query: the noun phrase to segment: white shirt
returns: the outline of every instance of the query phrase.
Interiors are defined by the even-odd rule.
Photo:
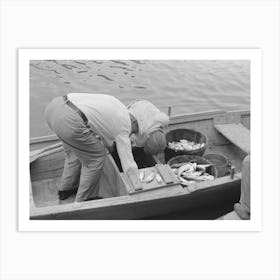
[[[89,123],[97,130],[96,132],[102,137],[107,147],[111,146],[115,140],[123,171],[126,171],[130,168],[137,168],[137,165],[133,158],[129,136],[131,132],[131,122],[128,110],[123,103],[122,103],[116,98],[110,95],[100,94],[74,93],[67,94],[68,99],[82,111],[88,119]]]

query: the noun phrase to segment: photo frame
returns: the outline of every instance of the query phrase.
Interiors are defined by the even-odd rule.
[[[176,1],[57,1],[1,0],[0,5],[1,71],[0,118],[1,137],[0,178],[0,279],[7,279],[166,279],[279,279],[279,158],[279,51],[280,47],[279,26],[279,1],[260,0],[256,1],[197,1],[192,0]],[[205,51],[205,57],[217,57],[222,53],[234,51],[236,55],[259,63],[252,65],[252,70],[260,69],[254,83],[255,87],[250,89],[251,98],[252,130],[257,131],[251,138],[253,162],[252,185],[253,195],[259,193],[260,197],[252,195],[252,219],[240,221],[221,220],[121,221],[75,221],[75,225],[69,220],[30,220],[29,195],[29,160],[30,138],[36,137],[27,116],[31,107],[38,116],[38,125],[43,120],[39,108],[45,106],[39,99],[36,107],[29,103],[30,89],[27,84],[30,79],[30,59],[94,59],[93,50],[135,50],[169,50],[173,56],[179,50]],[[160,76],[163,81],[162,87],[166,90],[166,73]],[[256,50],[256,58],[252,57],[251,49]],[[164,100],[159,95],[157,105]],[[252,103],[258,99],[256,107]],[[202,58],[201,52],[196,58]]]
[[[255,125],[261,122],[261,115],[256,112],[261,112],[261,50],[257,49],[143,49],[22,49],[18,50],[19,66],[19,173],[19,231],[32,230],[33,231],[75,230],[79,223],[79,230],[84,231],[103,231],[105,230],[122,231],[126,230],[131,231],[161,231],[173,229],[171,231],[195,231],[199,230],[216,231],[220,231],[261,230],[261,180],[255,180],[254,176],[251,183],[255,186],[251,193],[252,197],[251,202],[252,215],[250,220],[246,221],[227,221],[223,220],[211,221],[173,220],[164,221],[160,220],[153,221],[143,220],[139,221],[109,220],[66,220],[50,220],[46,221],[40,220],[30,220],[29,189],[25,186],[29,186],[29,149],[23,148],[29,146],[29,139],[26,128],[26,124],[29,119],[29,104],[26,96],[29,96],[30,81],[29,77],[30,69],[30,61],[37,60],[92,60],[96,61],[105,60],[202,60],[250,60],[250,82],[251,98],[251,132],[253,139],[257,139],[252,142],[252,172],[261,174],[260,170],[260,166],[256,165],[254,160],[257,148],[261,145],[261,130]]]

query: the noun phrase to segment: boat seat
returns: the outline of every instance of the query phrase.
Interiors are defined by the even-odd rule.
[[[135,181],[132,176],[129,172],[123,173],[123,178],[127,188],[128,194],[132,194],[149,191],[168,187],[173,186],[179,186],[180,190],[182,188],[178,179],[174,174],[168,164],[157,164],[153,167],[149,167],[141,169],[141,171],[145,173],[146,175],[152,173],[150,172],[154,172],[154,174],[159,174],[161,178],[161,181],[158,181],[156,178],[152,180],[149,184],[147,184],[143,182],[133,182]]]
[[[248,154],[250,154],[250,131],[244,126],[240,123],[236,124],[237,123],[233,123],[229,124],[216,124],[215,127],[219,132],[231,142],[238,147],[243,151]]]

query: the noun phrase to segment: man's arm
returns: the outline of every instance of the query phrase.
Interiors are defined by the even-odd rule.
[[[131,145],[129,137],[127,134],[123,133],[123,134],[118,135],[115,140],[116,140],[116,145],[118,153],[121,163],[123,171],[128,174],[129,172],[129,177],[132,179],[134,184],[137,184],[139,181],[139,174],[138,167],[133,157]]]

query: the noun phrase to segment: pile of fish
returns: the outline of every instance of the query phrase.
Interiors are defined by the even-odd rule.
[[[143,183],[143,182],[146,183],[151,183],[154,179],[155,177],[158,183],[162,183],[163,181],[161,175],[153,170],[153,171],[150,172],[146,177],[145,172],[144,170],[141,170],[139,176],[140,182]]]
[[[179,180],[182,185],[187,186],[197,182],[210,180],[214,180],[214,176],[207,173],[207,169],[213,164],[198,164],[195,162],[182,162],[184,163],[179,163],[173,164],[170,166],[175,174],[177,175]]]
[[[204,147],[205,143],[196,143],[191,141],[185,140],[187,139],[183,139],[178,142],[177,141],[169,142],[168,145],[169,148],[175,150],[176,152],[179,151],[191,151],[199,149],[203,147]]]

